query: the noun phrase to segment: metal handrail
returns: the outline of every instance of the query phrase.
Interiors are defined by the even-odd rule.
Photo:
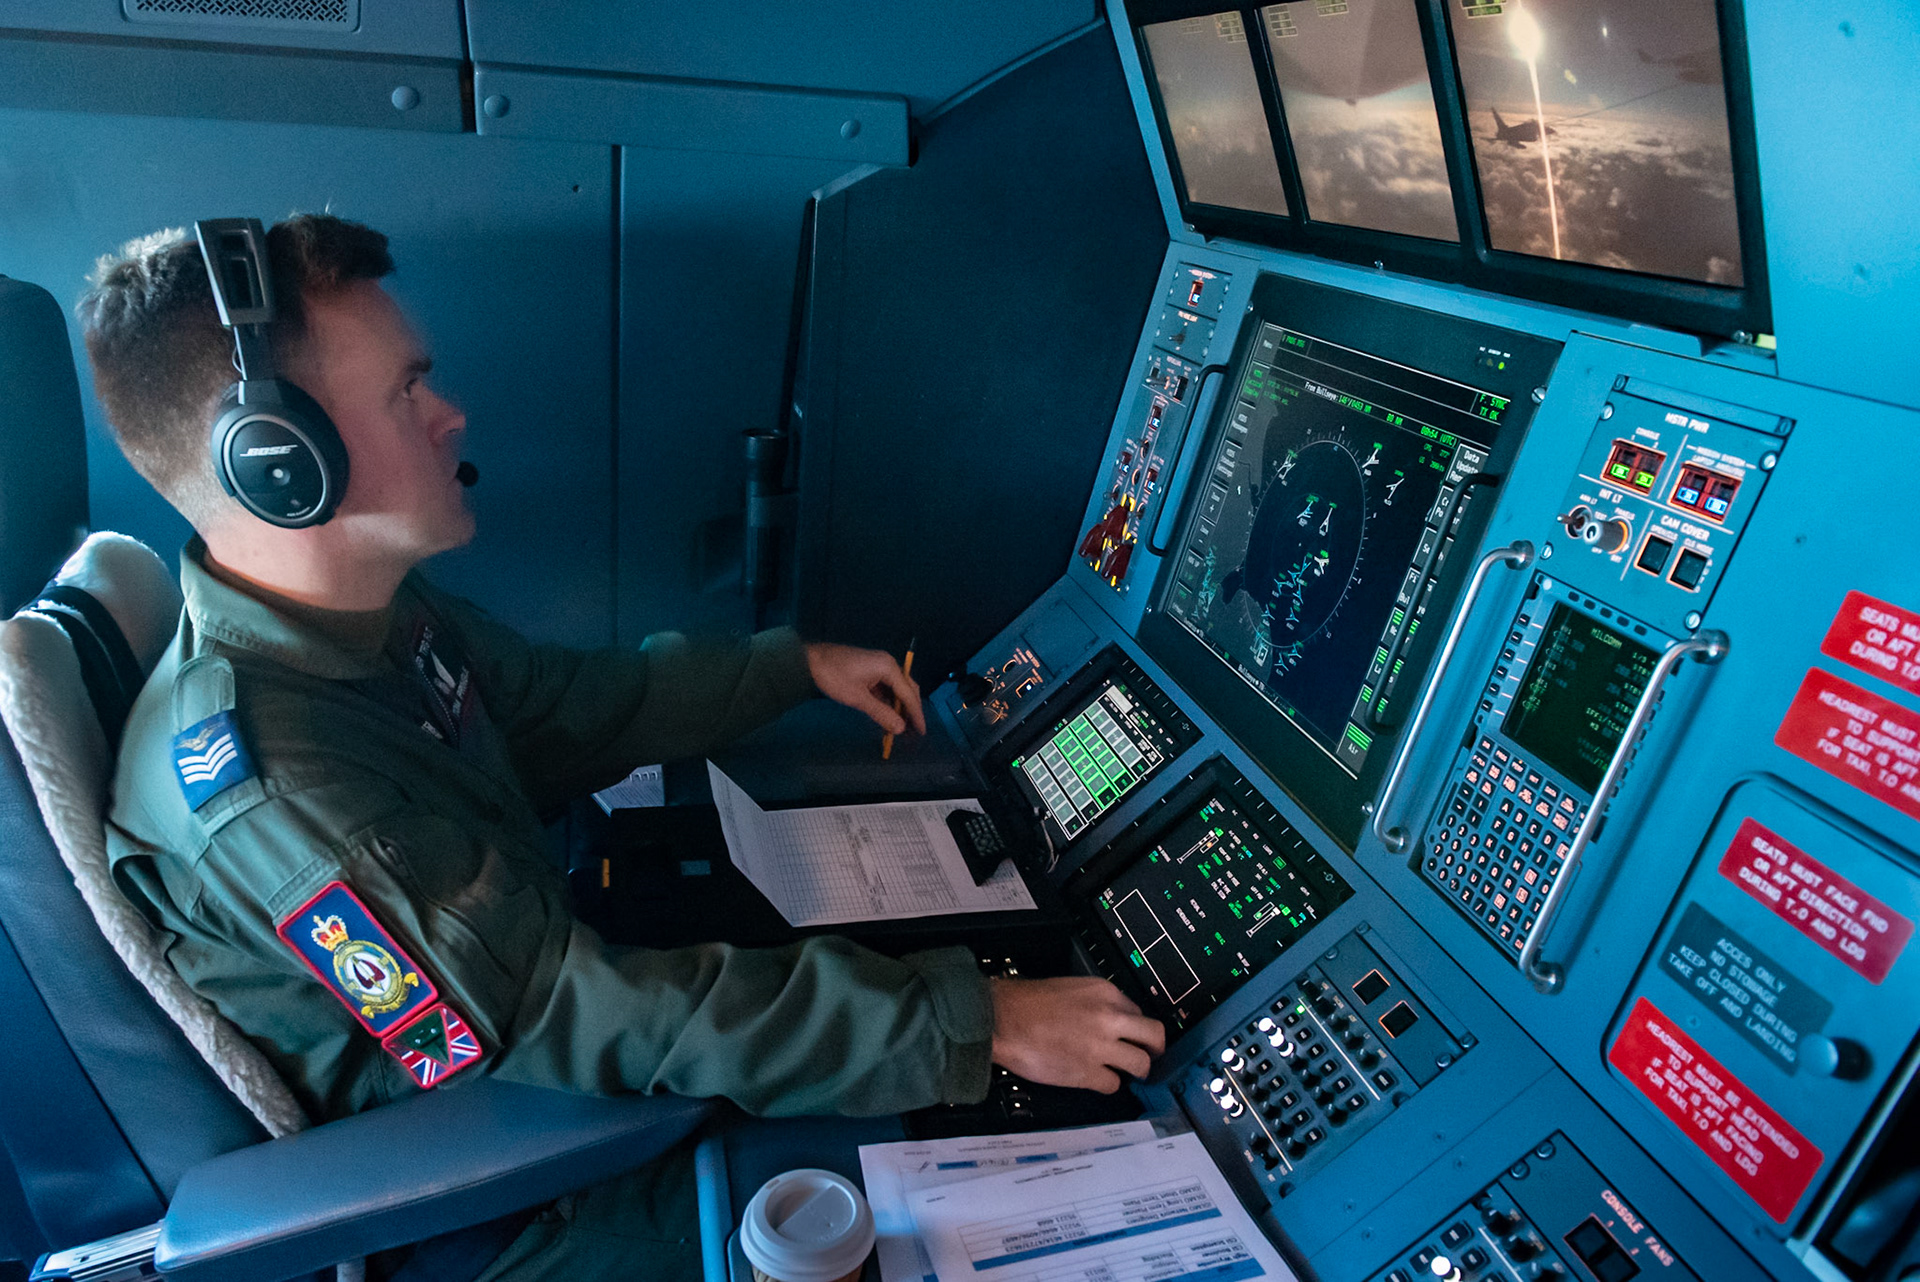
[[[1436,659],[1432,673],[1387,776],[1372,819],[1372,830],[1390,852],[1401,853],[1407,849],[1411,837],[1405,830],[1388,824],[1392,803],[1413,754],[1413,750],[1428,717],[1473,607],[1492,569],[1503,563],[1522,570],[1533,562],[1535,554],[1534,544],[1521,539],[1510,545],[1486,553],[1478,563],[1444,643]]]
[[[1580,860],[1604,816],[1667,679],[1687,657],[1708,664],[1719,662],[1728,652],[1730,642],[1723,632],[1708,630],[1667,650],[1651,673],[1585,815],[1563,859],[1561,869],[1540,908],[1519,955],[1519,968],[1542,994],[1551,995],[1562,990],[1565,971],[1560,964],[1540,961],[1546,933],[1572,882]]]

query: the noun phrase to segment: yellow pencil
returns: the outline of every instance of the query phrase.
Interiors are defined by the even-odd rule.
[[[909,643],[903,663],[903,675],[910,678],[914,654],[916,638]],[[889,760],[895,736],[890,731],[883,736],[882,759]],[[904,708],[896,694],[891,700],[894,710],[904,716]]]

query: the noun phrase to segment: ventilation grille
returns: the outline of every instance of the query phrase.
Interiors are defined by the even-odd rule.
[[[321,28],[334,31],[350,31],[358,28],[361,0],[122,0],[123,14],[132,22],[147,22],[211,24],[227,27]]]

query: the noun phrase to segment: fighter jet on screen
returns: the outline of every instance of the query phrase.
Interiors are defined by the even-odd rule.
[[[1526,120],[1513,124],[1506,122],[1495,108],[1492,112],[1497,130],[1490,141],[1505,142],[1517,149],[1539,140],[1540,123],[1534,120]],[[1549,137],[1555,137],[1559,134],[1552,126],[1546,126],[1546,132]]]

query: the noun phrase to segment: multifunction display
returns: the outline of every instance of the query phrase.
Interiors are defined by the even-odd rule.
[[[1166,760],[1155,740],[1153,716],[1133,700],[1124,682],[1110,678],[1103,682],[1094,698],[1060,724],[1046,740],[1014,763],[1064,834],[1071,837],[1112,806]]]
[[[1595,792],[1659,657],[1653,650],[1563,603],[1555,604],[1502,729],[1507,737],[1590,794]]]
[[[1237,398],[1213,451],[1163,609],[1350,775],[1358,777],[1388,704],[1398,693],[1399,678],[1451,545],[1467,480],[1481,472],[1511,404],[1508,398],[1269,322],[1262,327],[1237,375]]]
[[[1073,841],[1200,737],[1197,730],[1154,683],[1117,649],[1108,648],[1067,681],[1058,692],[1043,702],[992,756],[1004,771],[988,769],[1003,793],[1009,780],[1028,810],[1041,820],[1048,841]]]
[[[1096,889],[1089,900],[1107,949],[1152,1012],[1178,1029],[1186,1028],[1238,988],[1352,893],[1292,828],[1277,817],[1258,823],[1224,776],[1181,801],[1174,820],[1143,840],[1147,847]]]

